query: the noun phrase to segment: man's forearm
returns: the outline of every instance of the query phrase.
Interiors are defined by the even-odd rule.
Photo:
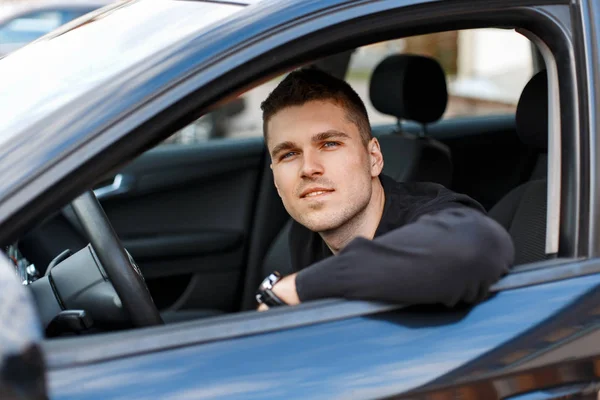
[[[285,277],[280,281],[273,287],[273,292],[282,300],[289,305],[297,305],[300,301],[297,293],[296,282],[296,278],[297,274],[295,273]]]
[[[501,226],[478,211],[467,208],[451,208],[434,214],[422,216],[414,223],[371,240],[360,238],[354,239],[338,256],[330,257],[299,272],[295,280],[296,288],[300,301],[331,297],[382,301],[405,304],[431,304],[440,303],[451,306],[460,301],[475,302],[485,297],[490,285],[506,273],[512,264],[514,256],[514,249],[511,238]]]

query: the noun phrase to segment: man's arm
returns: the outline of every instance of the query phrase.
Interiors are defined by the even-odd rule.
[[[472,303],[483,299],[487,294],[489,287],[508,271],[514,260],[514,248],[510,236],[502,226],[479,211],[465,207],[455,207],[422,216],[412,223],[371,240],[356,238],[351,242],[336,256],[327,258],[287,278],[294,281],[296,293],[300,301],[334,297],[382,301],[403,304],[433,304],[440,303],[451,306],[461,301]],[[289,289],[275,285],[276,294],[290,295]]]

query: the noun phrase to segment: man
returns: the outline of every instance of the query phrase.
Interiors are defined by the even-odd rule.
[[[514,249],[510,236],[499,224],[487,217],[481,205],[466,195],[457,194],[435,183],[399,183],[381,174],[384,162],[378,140],[372,136],[366,109],[359,97],[347,83],[315,69],[305,69],[292,72],[279,84],[262,104],[264,135],[271,158],[275,185],[287,211],[294,220],[289,239],[292,263],[295,273],[282,278],[273,276],[261,286],[257,300],[262,303],[258,310],[281,304],[295,305],[302,301],[333,297],[391,302],[405,304],[443,304],[452,306],[460,302],[473,303],[485,298],[491,284],[507,272],[513,261]]]

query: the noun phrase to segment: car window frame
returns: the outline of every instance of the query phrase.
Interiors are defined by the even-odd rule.
[[[180,125],[192,119],[191,108],[195,108],[209,100],[213,101],[224,93],[230,94],[236,90],[242,91],[250,76],[256,72],[246,70],[246,74],[230,79],[226,83],[220,82],[220,89],[212,85],[204,86],[197,75],[179,85],[190,85],[186,90],[176,87],[170,92],[154,100],[154,104],[148,104],[129,115],[105,132],[116,130],[118,126],[122,131],[128,129],[128,136],[135,136],[139,141],[141,135],[134,134],[152,126],[151,123],[162,118],[169,117],[173,122],[173,126]],[[600,260],[594,259],[582,259],[581,255],[566,251],[564,256],[557,260],[545,261],[528,270],[516,270],[504,278],[493,287],[492,292],[530,285],[539,284],[581,275],[594,274],[600,272]],[[273,316],[276,320],[272,326],[261,331],[252,331],[252,334],[269,331],[269,329],[289,329],[294,322],[299,327],[297,319],[299,313],[314,309],[311,307],[323,307],[323,313],[329,309],[334,303],[310,302],[290,309],[272,310],[272,314],[259,314],[254,312],[238,314],[231,317],[239,316],[239,335],[250,334],[243,330],[243,325],[247,322],[246,318],[259,321],[266,316]],[[173,338],[174,342],[167,345],[159,339],[164,339],[164,332],[172,328],[152,328],[145,331],[147,335],[156,339],[145,342],[146,348],[133,349],[139,353],[163,350],[175,345],[179,346],[198,342],[201,338],[196,328],[204,324],[218,324],[220,320],[204,321],[176,324],[172,326],[173,331],[185,330],[190,336],[189,343],[179,336]],[[348,307],[347,314],[342,313],[339,309],[331,308],[333,316],[343,318],[366,315],[387,310],[385,305],[380,305],[365,308],[364,302],[358,302],[341,301],[342,307]],[[532,17],[544,27],[548,24],[556,24],[556,20],[543,13],[535,13],[530,9],[522,8],[515,8],[511,14],[505,12],[504,16],[512,16],[517,19],[525,17]],[[168,125],[154,126],[155,132],[147,133],[155,142],[166,137],[164,130],[173,127]],[[295,46],[286,46],[286,49],[279,49],[274,53],[285,54],[279,59],[284,61],[279,67],[292,59]],[[558,29],[554,26],[555,30],[550,29],[554,34],[552,39],[564,45],[569,46],[569,42],[563,31]],[[561,87],[561,105],[566,104],[565,108],[573,107],[571,95]],[[94,339],[108,342],[117,335],[137,335],[136,330],[131,333],[123,332],[102,335]],[[60,357],[57,349],[61,346],[48,343],[46,349],[51,360],[55,357]],[[311,317],[304,320],[301,324],[308,325],[323,322],[315,313],[311,312]],[[177,99],[193,100],[188,103],[189,109],[177,109],[173,107]],[[434,26],[442,17],[437,14],[437,19],[430,13],[423,24]],[[62,363],[74,362],[75,358],[82,356],[75,351],[71,355],[60,358]],[[79,347],[76,343],[89,343],[88,338],[72,340],[73,349],[83,351],[85,347]],[[258,56],[265,60],[278,59],[267,55],[274,55],[272,51]],[[142,142],[137,144],[141,151],[150,141],[147,136]],[[92,362],[102,359],[101,354],[88,358],[86,362]],[[194,97],[190,93],[201,95],[193,89],[202,88],[202,96]],[[209,340],[222,340],[225,336],[217,335]],[[332,30],[341,22],[337,21],[329,26]],[[401,24],[396,15],[391,15],[395,18],[394,25]],[[220,68],[223,64],[216,63],[209,68]],[[264,65],[259,65],[259,70],[264,71],[269,69]],[[570,81],[561,79],[561,85],[567,85]],[[116,353],[122,355],[125,349],[120,348]],[[442,6],[436,6],[436,11],[445,10]],[[354,24],[355,29],[361,29],[361,24]],[[570,66],[560,65],[570,72]],[[125,153],[119,153],[118,156],[123,158]],[[301,37],[308,34],[300,32]],[[570,157],[577,156],[575,151]],[[468,5],[472,12],[473,5]],[[401,11],[405,11],[402,7],[398,7]],[[479,14],[471,14],[474,18]],[[163,110],[156,114],[157,109]],[[343,22],[354,20],[350,18]],[[69,362],[69,356],[74,358]],[[562,179],[569,179],[568,175]],[[122,142],[115,140],[117,144]],[[403,307],[399,305],[392,307]]]
[[[102,132],[101,139],[98,135],[98,140],[90,140],[87,145],[82,146],[81,148],[86,148],[93,153],[99,150],[93,148],[93,144],[101,148],[105,148],[110,144],[114,144],[128,134],[131,129],[138,125],[137,129],[141,129],[139,125],[144,121],[148,121],[152,118],[158,118],[155,114],[161,109],[164,117],[173,112],[172,107],[169,112],[169,107],[182,98],[194,92],[199,87],[207,83],[207,76],[218,76],[218,72],[214,70],[214,66],[220,63],[216,62],[201,74],[197,73],[184,81],[180,82],[177,87],[167,91],[153,101],[146,103],[143,107],[132,110],[124,114],[121,120],[117,121],[108,129]],[[352,13],[344,12],[339,12],[337,18],[326,22],[320,18],[318,25],[314,25],[314,21],[311,21],[313,27],[305,26],[310,24],[297,24],[290,28],[296,36],[311,36],[310,34],[320,29],[324,26],[334,30],[345,22],[353,19]],[[218,85],[208,85],[199,97],[205,100],[195,100],[193,111],[196,117],[202,113],[202,102],[211,101],[216,101],[219,95]],[[280,36],[288,36],[292,33],[282,31],[286,34],[273,34],[267,39],[255,45],[257,55],[270,50],[267,46],[277,47],[277,42],[286,41]],[[371,13],[367,13],[373,18],[378,18],[372,15],[383,10],[393,10],[396,12],[405,12],[409,15],[415,16],[407,12],[407,7],[415,3],[408,1],[403,5],[394,4],[392,7],[389,3],[378,4],[379,9],[372,9],[372,5],[368,5],[371,9]],[[574,257],[579,249],[571,243],[568,242],[562,247],[560,256],[564,256],[568,255]],[[243,50],[232,55],[230,52],[226,57],[237,58],[239,63],[241,58],[247,57],[253,46],[246,46]],[[289,51],[291,46],[282,50],[278,49],[285,55],[274,63],[282,65],[285,60],[293,56]],[[184,105],[175,112],[182,118],[187,114],[192,113],[189,106]],[[430,16],[425,17],[417,22],[423,24],[428,24],[435,23],[435,12]],[[530,10],[521,9],[515,8],[512,12],[516,13],[521,17],[525,15],[530,18]],[[115,167],[116,161],[114,160],[124,156],[117,152],[111,157],[106,161],[114,164],[110,166]],[[73,162],[77,162],[73,154],[65,156],[65,160],[61,164],[69,164]],[[340,31],[338,28],[336,33],[328,41],[342,40],[345,36],[340,37]],[[378,17],[387,22],[388,30],[390,30],[389,25],[393,24],[397,27],[397,20],[390,21],[391,15],[390,18]],[[39,184],[48,189],[48,184],[43,184],[44,180],[42,175],[33,181]],[[464,10],[465,14],[473,16],[482,10],[473,9],[469,12]],[[487,26],[491,22],[484,19],[479,21],[479,26]],[[140,147],[136,150],[134,146],[129,153],[130,157],[135,151],[135,155],[140,154]],[[258,73],[255,68],[249,70],[244,74],[246,76]],[[183,127],[187,123],[194,119],[190,117],[187,121],[179,122],[179,127]],[[230,86],[229,93],[234,92],[235,81],[231,81]],[[570,208],[575,203],[579,203],[580,199],[576,198],[569,203]],[[546,14],[539,12],[535,18],[543,19]],[[144,127],[147,138],[149,124],[145,123]],[[563,28],[556,28],[555,32],[564,34]],[[561,215],[566,215],[573,210],[562,210]],[[162,121],[161,124],[150,129],[155,131],[159,126],[165,128]],[[576,229],[571,231],[577,238],[579,233]],[[492,20],[497,17],[487,14],[486,17]],[[160,136],[162,132],[155,132],[153,136],[156,137]],[[311,37],[306,41],[308,43],[317,39]],[[444,9],[444,4],[435,6],[440,9]],[[0,213],[2,213],[2,208],[7,209],[0,203]],[[419,7],[432,7],[428,3]],[[359,9],[365,5],[357,5],[356,8]],[[342,30],[350,29],[346,25]],[[317,40],[322,43],[322,37]],[[438,20],[437,24],[444,24]],[[105,143],[101,147],[98,143]],[[267,42],[276,42],[268,45]],[[339,14],[344,14],[342,19]],[[573,157],[578,159],[578,154]],[[254,65],[259,66],[258,61]],[[148,143],[139,146],[147,146]],[[81,160],[80,165],[85,161]],[[549,23],[547,18],[545,23]],[[574,164],[572,160],[569,164]],[[565,238],[569,239],[568,234]],[[169,119],[173,119],[172,115]],[[174,128],[171,132],[175,132]],[[416,29],[412,26],[411,29]],[[271,67],[276,69],[276,66]],[[254,58],[261,58],[259,56]]]

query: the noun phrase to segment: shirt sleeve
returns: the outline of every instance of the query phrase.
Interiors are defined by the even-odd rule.
[[[514,246],[510,236],[503,227],[480,211],[456,203],[451,206],[447,204],[443,209],[419,215],[413,222],[371,240],[364,238],[355,238],[336,256],[327,258],[300,271],[296,278],[297,291],[301,301],[336,297],[340,298],[381,301],[402,304],[442,304],[452,306],[460,302],[473,303],[482,300],[487,294],[490,286],[509,271],[514,259]]]

